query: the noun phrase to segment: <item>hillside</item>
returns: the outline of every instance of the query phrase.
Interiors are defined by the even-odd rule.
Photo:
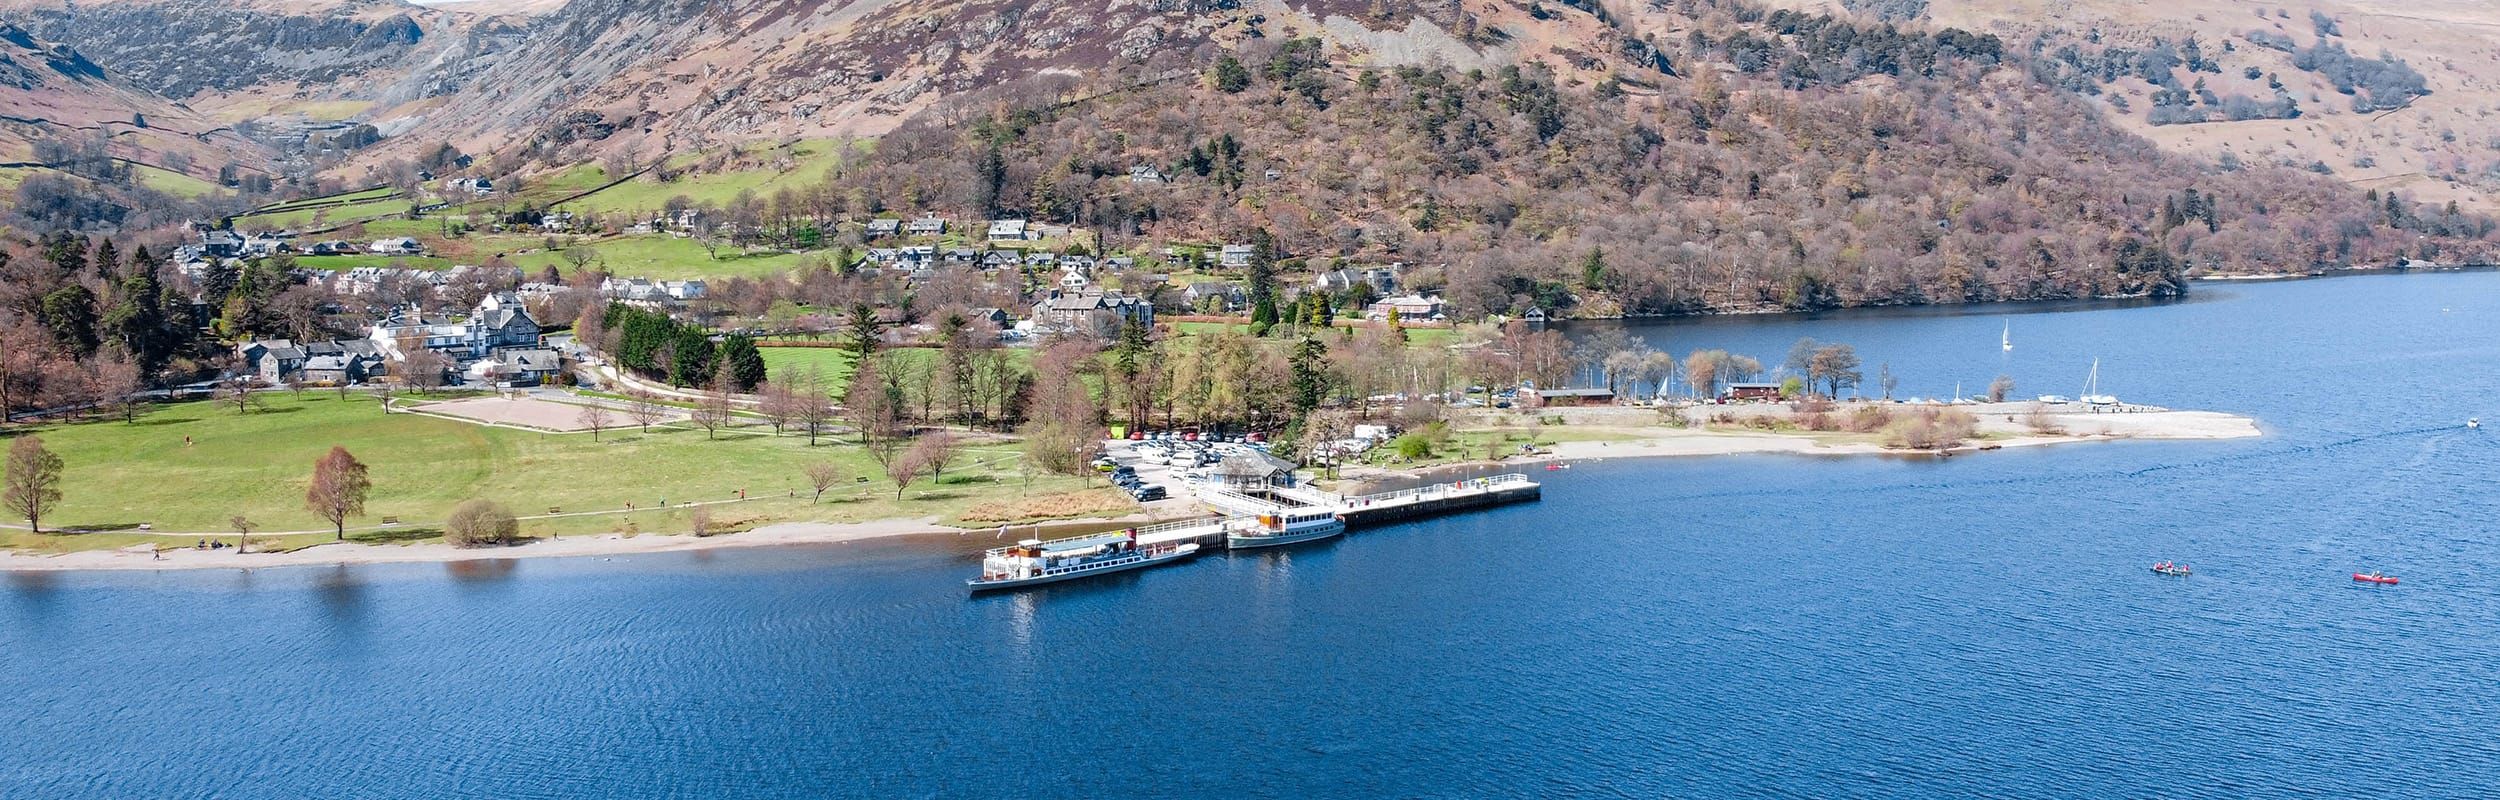
[[[0,0],[0,20],[11,21],[46,39],[69,43],[133,84],[209,111],[228,124],[252,121],[274,128],[264,138],[286,139],[305,124],[341,120],[382,122],[424,107],[429,100],[459,92],[502,53],[526,37],[527,8],[505,13],[479,13],[479,9],[432,9],[395,0],[116,0],[69,3],[64,0]]]
[[[13,213],[49,218],[59,212],[69,228],[121,219],[118,211],[94,206],[91,200],[132,190],[198,196],[220,179],[267,174],[272,163],[269,151],[209,118],[113,76],[73,48],[43,41],[14,26],[0,24],[0,176],[5,176]],[[29,183],[43,189],[41,199],[67,204],[60,208],[38,208],[17,193]]]
[[[2304,0],[2256,5],[2220,0],[2183,0],[2153,4],[2119,0],[1945,0],[1894,2],[1877,0],[1772,0],[1776,6],[1838,12],[1851,5],[1871,14],[1920,10],[1925,21],[1990,32],[2049,54],[2072,48],[2088,66],[2099,53],[2121,50],[2128,63],[2109,65],[2106,81],[2093,81],[2102,108],[2129,129],[2170,149],[2214,160],[2295,164],[2355,185],[2484,210],[2500,209],[2500,140],[2488,132],[2490,115],[2500,104],[2500,7],[2477,0]],[[2196,120],[2155,125],[2159,89],[2145,75],[2173,75],[2182,99],[2194,99],[2199,86],[2225,102],[2234,94],[2259,101],[2242,112],[2198,102],[2169,118]],[[2340,58],[2303,59],[2311,51],[2340,50],[2373,73],[2383,57],[2418,75],[2424,94],[2407,97],[2372,90],[2369,79]],[[2263,107],[2281,98],[2293,100],[2298,116],[2285,119]],[[2158,53],[2174,58],[2176,65],[2144,70],[2141,57]],[[2183,58],[2192,46],[2209,66],[2200,70]]]

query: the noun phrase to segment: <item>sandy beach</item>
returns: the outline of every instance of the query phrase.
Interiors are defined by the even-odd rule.
[[[882,520],[862,523],[782,523],[719,536],[590,534],[539,540],[511,547],[461,548],[438,542],[405,545],[327,544],[281,553],[238,553],[232,550],[166,549],[159,559],[146,547],[51,554],[0,553],[0,571],[220,569],[321,565],[467,561],[492,559],[629,555],[740,547],[835,543],[920,534],[958,534],[966,531],[936,524],[935,518]]]
[[[2162,440],[2219,440],[2257,437],[2263,434],[2253,419],[2218,412],[2155,410],[2114,413],[2057,413],[2049,417],[2067,432],[2061,435],[2035,433],[2024,419],[2032,404],[2009,403],[1964,406],[1980,421],[1979,430],[1996,438],[1976,440],[1950,450],[1955,453],[1993,449],[2129,439]],[[1622,441],[1564,441],[1528,460],[1584,460],[1633,457],[1716,456],[1771,453],[1853,455],[1913,452],[1864,441],[1825,441],[1808,434],[1650,427],[1635,428],[1610,427],[1606,430],[1638,437]]]

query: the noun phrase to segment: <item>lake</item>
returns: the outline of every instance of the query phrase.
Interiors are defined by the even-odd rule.
[[[2128,401],[2253,415],[2269,435],[2231,442],[2093,443],[1930,458],[1755,457],[1599,462],[1551,473],[1542,503],[1377,529],[1314,546],[1233,556],[1008,596],[967,599],[961,586],[985,537],[591,559],[150,573],[6,574],[0,592],[0,797],[1103,797],[1108,796],[2203,797],[2500,795],[2499,432],[2464,429],[2470,415],[2500,423],[2500,272],[2200,286],[2186,303],[2019,306],[1687,321],[1632,329],[1665,349],[1726,348],[1776,364],[1798,336],[1854,344],[1870,379],[1887,362],[1909,396],[1976,392],[2004,373],[2026,394],[2076,394],[2096,357],[2103,390]],[[2375,568],[2404,577],[2400,587],[2356,587],[2348,573]],[[2161,578],[2146,568],[2164,558],[2193,563],[2194,578]]]

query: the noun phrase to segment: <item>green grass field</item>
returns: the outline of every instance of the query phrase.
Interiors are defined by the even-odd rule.
[[[716,260],[697,240],[660,234],[637,236],[620,236],[577,242],[569,246],[592,248],[611,273],[659,280],[753,276],[796,270],[809,256],[783,253],[746,255],[734,247],[722,247]],[[512,255],[508,261],[531,271],[552,265],[569,271],[573,268],[561,251],[541,251]]]
[[[772,437],[768,428],[749,426],[709,439],[700,429],[660,427],[646,433],[627,427],[599,437],[502,429],[407,413],[384,415],[370,398],[311,392],[299,397],[272,393],[264,410],[238,415],[230,405],[197,402],[155,407],[133,423],[102,421],[12,430],[11,435],[36,434],[66,462],[63,504],[46,518],[46,529],[86,527],[110,532],[63,535],[0,529],[0,547],[45,551],[112,548],[164,539],[134,530],[145,522],[157,532],[221,532],[241,513],[269,532],[323,529],[327,523],[304,508],[303,493],[314,462],[333,445],[344,446],[369,466],[374,487],[364,517],[350,520],[350,538],[378,542],[428,539],[454,505],[473,496],[499,500],[521,515],[544,514],[552,506],[574,513],[736,498],[741,488],[753,499],[710,507],[714,521],[742,527],[787,520],[855,521],[926,516],[953,519],[975,505],[1079,490],[1080,478],[1035,474],[1028,485],[1012,444],[969,446],[940,485],[921,477],[895,502],[893,485],[859,446],[829,442],[810,448],[802,437]],[[686,511],[645,511],[522,521],[526,535],[608,532],[685,532]],[[822,505],[809,505],[803,466],[820,461],[835,463],[846,477]],[[328,537],[304,533],[283,539],[298,546]],[[372,530],[387,515],[405,522],[399,528]]]
[[[218,191],[219,187],[212,182],[169,170],[143,165],[135,168],[135,176],[140,183],[150,188],[176,196],[194,198],[205,196]]]
[[[416,269],[429,270],[446,269],[453,265],[450,260],[437,257],[417,256],[360,255],[316,256],[307,255],[294,258],[297,264],[305,268],[341,271],[361,267],[386,267],[403,266]]]
[[[337,225],[364,220],[374,220],[405,213],[409,207],[409,201],[398,196],[395,190],[383,188],[317,198],[310,198],[272,205],[235,218],[234,225],[244,229],[286,229],[299,230]],[[344,201],[336,206],[319,204]]]
[[[824,181],[826,169],[840,163],[847,141],[830,139],[797,141],[788,147],[786,168],[763,165],[702,175],[689,175],[672,182],[663,183],[646,177],[612,187],[561,206],[566,210],[600,212],[637,211],[658,212],[670,197],[685,195],[700,204],[726,205],[742,191],[751,189],[763,197],[785,188],[797,189]],[[749,149],[743,157],[776,160],[780,155],[771,152],[777,145],[764,145]],[[604,180],[603,172],[600,180],[587,181],[586,189]]]

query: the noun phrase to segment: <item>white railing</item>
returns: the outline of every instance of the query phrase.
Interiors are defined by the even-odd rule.
[[[1410,499],[1484,493],[1506,489],[1519,485],[1533,483],[1525,473],[1506,473],[1498,475],[1432,484],[1425,486],[1387,492],[1347,497],[1345,501],[1346,508],[1351,509],[1375,506]]]
[[[1120,528],[1075,536],[1043,541],[1037,546],[1045,551],[1071,548],[1125,539],[1132,530],[1141,542],[1151,536],[1194,528],[1227,525],[1239,517],[1222,517],[1173,522],[1130,528]],[[997,555],[1017,545],[987,549],[984,554]]]

